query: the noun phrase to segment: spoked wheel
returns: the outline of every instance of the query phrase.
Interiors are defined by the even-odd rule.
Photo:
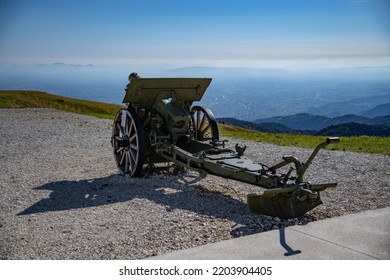
[[[113,151],[116,163],[119,170],[122,175],[128,174],[132,177],[136,177],[141,174],[144,161],[145,147],[144,134],[142,124],[139,118],[133,109],[129,108],[130,109],[123,109],[119,110],[115,117],[112,132],[112,141]]]
[[[219,142],[219,133],[217,123],[213,114],[210,109],[200,106],[193,106],[190,112],[191,120],[190,129],[193,134],[195,139],[199,141],[203,141],[210,140],[214,142]]]

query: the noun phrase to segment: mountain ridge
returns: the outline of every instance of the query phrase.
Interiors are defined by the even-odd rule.
[[[366,96],[352,99],[347,101],[337,102],[332,102],[320,106],[312,107],[308,108],[305,112],[311,114],[317,114],[330,117],[333,116],[339,116],[347,114],[354,114],[363,116],[370,117],[370,112],[376,108],[382,106],[386,104],[390,104],[390,94],[388,93],[386,94],[377,94],[370,96]]]
[[[359,115],[371,118],[375,117],[388,115],[390,111],[390,103],[385,103],[387,104],[382,104],[374,107],[374,108],[359,113]]]
[[[232,125],[248,129],[271,133],[284,133],[291,134],[314,135],[341,136],[355,136],[362,135],[386,137],[390,137],[390,115],[382,116],[371,118],[350,114],[333,118],[317,115],[313,115],[306,113],[300,113],[295,115],[285,116],[281,116],[259,120],[256,122],[245,121],[233,118],[217,118],[220,123]]]
[[[369,125],[381,125],[390,126],[390,114],[382,116],[377,116],[373,118],[366,117],[353,114],[348,114],[332,118],[324,116],[319,115],[315,115],[307,113],[299,113],[292,115],[284,116],[280,116],[262,119],[258,119],[253,122],[258,123],[277,123],[285,126],[292,129],[297,130],[314,130],[318,131],[330,126],[335,125],[339,125],[352,122],[364,124]]]

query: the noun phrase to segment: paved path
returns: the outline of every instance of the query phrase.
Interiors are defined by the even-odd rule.
[[[333,260],[374,259],[390,260],[390,208],[374,210],[318,221],[303,226],[299,225],[233,239],[180,251],[176,251],[168,254],[154,257],[153,259],[180,259],[184,260],[195,259],[201,260],[208,259],[229,259],[244,260],[257,259],[278,260],[293,259],[316,260]]]

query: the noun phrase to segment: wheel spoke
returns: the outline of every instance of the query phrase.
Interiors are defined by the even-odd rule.
[[[135,135],[134,131],[133,133],[134,129],[134,125],[132,121],[129,125],[128,134],[127,133],[128,136]]]
[[[206,127],[200,131],[201,135],[203,136],[208,129],[209,129],[211,125],[209,122]]]
[[[126,155],[125,151],[123,151],[120,157],[120,160],[119,165],[123,165],[124,163],[124,162]]]
[[[138,151],[138,146],[134,144],[130,143],[130,148],[134,150]]]
[[[204,124],[206,120],[206,116],[207,115],[203,114],[203,117],[200,124],[199,123],[198,129],[201,130],[201,129]]]
[[[126,119],[125,123],[123,127],[123,131],[125,135],[128,135],[128,129],[130,120],[126,114]]]
[[[129,155],[127,150],[125,153],[126,157],[125,155],[126,160],[125,163],[126,161],[125,168],[125,172],[126,174],[129,170],[129,162],[130,160]]]
[[[128,134],[129,128],[129,121],[127,118],[126,124],[124,130],[125,135],[130,135]]]
[[[134,138],[135,140],[137,136],[136,134],[133,134],[129,139],[130,142],[133,142]]]
[[[116,125],[119,131],[119,137],[123,137],[124,134],[123,129],[119,123],[118,121],[116,124]]]
[[[134,153],[131,151],[130,152],[131,157],[133,163],[134,161],[134,166],[137,161],[136,158],[136,153]]]
[[[199,128],[199,132],[200,130],[201,132],[205,130],[205,128],[209,127],[210,125],[210,124],[207,119],[206,119]]]
[[[195,126],[197,131],[199,128],[200,120],[200,116],[201,112],[200,111],[196,111],[196,113],[195,113],[197,117],[197,121]]]

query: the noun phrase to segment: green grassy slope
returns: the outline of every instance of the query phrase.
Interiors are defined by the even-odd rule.
[[[284,146],[291,146],[307,148],[313,148],[326,139],[326,136],[297,135],[291,134],[281,134],[265,133],[232,126],[228,126],[219,124],[219,128],[221,136],[226,136],[274,144]],[[327,149],[336,150],[360,152],[385,154],[390,156],[390,137],[359,136],[353,137],[341,137],[339,143],[327,146]]]
[[[30,91],[10,91],[0,90],[0,108],[52,108],[81,114],[90,115],[102,118],[113,119],[117,111],[124,106],[118,105],[82,100],[50,94],[44,92]],[[251,140],[286,146],[294,146],[308,148],[313,148],[322,141],[327,137],[321,136],[298,135],[288,134],[280,134],[264,133],[232,126],[228,126],[219,124],[220,134],[223,136],[228,136],[242,139]],[[342,137],[339,144],[331,145],[326,149],[385,154],[390,155],[390,137],[379,137],[359,136],[357,137]]]
[[[65,97],[37,91],[10,91],[0,90],[0,108],[52,108],[65,111],[68,111],[81,114],[90,115],[102,118],[112,119],[118,110],[124,106],[117,105],[77,99]]]

